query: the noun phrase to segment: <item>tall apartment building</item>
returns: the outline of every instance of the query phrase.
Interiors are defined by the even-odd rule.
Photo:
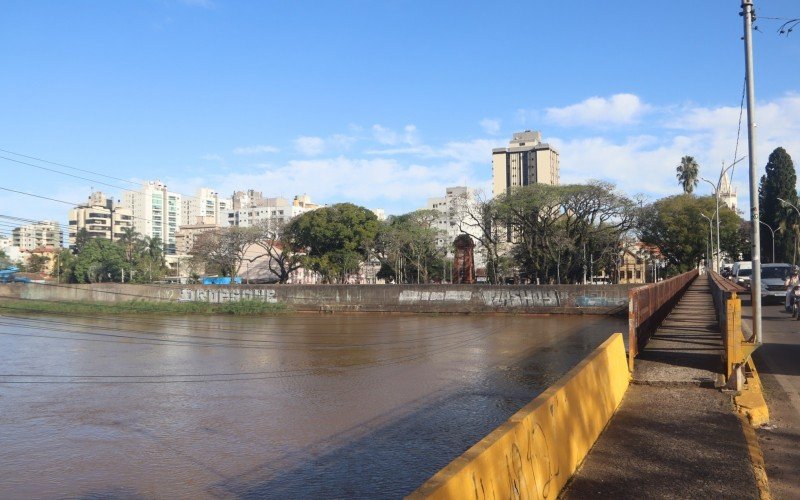
[[[209,188],[200,188],[194,197],[184,197],[182,201],[181,226],[199,224],[213,220],[213,223],[222,226],[227,225],[228,213],[232,208],[232,199],[220,197],[219,193]]]
[[[21,250],[33,250],[37,248],[50,246],[59,248],[63,247],[63,236],[60,223],[53,221],[40,221],[40,222],[19,227],[12,229],[12,242],[14,247],[18,247]]]
[[[470,218],[469,213],[476,213],[477,205],[476,193],[473,189],[463,186],[447,187],[445,196],[440,198],[428,198],[426,209],[438,211],[441,215],[435,222],[435,227],[440,233],[438,244],[440,248],[447,248],[451,253],[454,240],[462,233],[469,234],[476,244],[474,259],[476,268],[485,267],[485,257],[481,251],[479,236],[480,232],[479,228],[470,225]]]
[[[157,237],[162,240],[164,248],[166,254],[171,255],[175,254],[176,240],[175,236],[182,219],[182,195],[168,191],[167,186],[158,180],[145,182],[139,191],[128,191],[123,194],[123,206],[130,210],[135,231],[147,237],[153,238]]]
[[[547,143],[541,142],[541,132],[528,130],[514,134],[507,148],[496,148],[492,150],[493,197],[508,192],[512,187],[523,186],[537,183],[555,185],[559,185],[559,153]]]
[[[112,198],[108,198],[101,192],[97,191],[91,194],[86,204],[75,207],[69,211],[69,224],[68,241],[69,247],[74,249],[78,232],[85,228],[90,238],[101,238],[116,241],[122,236],[124,229],[133,227],[133,222],[130,210],[117,203]]]
[[[243,208],[248,208],[258,206],[262,206],[266,200],[263,196],[263,193],[250,189],[246,191],[235,191],[232,197],[232,205],[231,210],[239,210]]]
[[[282,197],[266,198],[260,197],[261,193],[257,193],[258,197],[252,200],[248,206],[241,205],[242,199],[237,202],[235,194],[233,204],[242,207],[228,212],[228,222],[230,226],[251,227],[266,223],[286,223],[294,217],[303,213],[323,207],[321,205],[313,203],[307,194],[295,196],[291,202]]]

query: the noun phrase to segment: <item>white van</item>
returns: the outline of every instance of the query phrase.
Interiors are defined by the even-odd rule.
[[[750,288],[750,280],[752,272],[752,261],[738,261],[734,263],[731,274],[731,280],[737,284],[746,288]]]

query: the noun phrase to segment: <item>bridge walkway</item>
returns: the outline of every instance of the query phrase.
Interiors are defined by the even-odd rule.
[[[599,498],[759,498],[759,491],[750,460],[745,431],[734,410],[730,396],[713,387],[723,368],[721,358],[723,346],[716,320],[707,274],[697,278],[636,359],[633,382],[617,412],[561,496],[570,499]]]

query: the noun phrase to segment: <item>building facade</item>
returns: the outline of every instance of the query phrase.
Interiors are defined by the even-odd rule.
[[[278,226],[286,223],[294,217],[306,212],[322,207],[323,205],[312,203],[308,195],[298,195],[290,202],[286,199],[281,197],[271,198],[263,198],[259,192],[257,195],[246,200],[250,205],[244,206],[245,199],[241,196],[237,201],[235,193],[233,205],[241,207],[228,212],[228,226],[251,227],[262,225],[273,225]]]
[[[228,214],[232,207],[232,199],[228,198],[220,197],[219,193],[209,188],[202,188],[198,190],[196,195],[192,197],[187,196],[183,198],[182,202],[181,221],[181,226],[192,225],[205,222],[211,219],[213,223],[221,226],[227,224]]]
[[[167,186],[160,181],[150,181],[143,184],[139,191],[128,191],[124,193],[123,206],[130,211],[135,231],[146,237],[161,239],[165,253],[169,255],[176,254],[176,240],[175,236],[182,219],[182,199],[180,194],[168,191]]]
[[[12,230],[12,245],[20,249],[29,251],[42,247],[63,247],[63,236],[60,223],[53,221],[41,221],[37,223],[17,227]]]
[[[74,208],[69,211],[69,220],[68,243],[70,248],[74,250],[78,232],[85,229],[89,238],[101,238],[116,241],[122,236],[124,228],[133,228],[133,222],[130,210],[117,203],[112,199],[106,197],[103,193],[98,191],[91,194],[86,204]]]
[[[559,153],[547,143],[541,142],[541,132],[528,130],[514,134],[507,148],[496,148],[492,150],[492,168],[493,184],[492,195],[496,196],[506,193],[513,187],[530,185],[535,183],[554,185],[559,185]]]

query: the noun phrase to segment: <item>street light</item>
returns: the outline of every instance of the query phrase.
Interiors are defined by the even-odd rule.
[[[716,201],[716,209],[714,214],[711,219],[716,218],[717,224],[717,249],[715,254],[714,249],[714,244],[713,229],[711,236],[711,244],[712,262],[712,266],[716,272],[720,272],[719,271],[717,264],[720,251],[719,242],[719,192],[718,185],[713,184],[712,182],[705,178],[701,177],[701,180],[711,185]]]
[[[710,256],[711,250],[713,250],[713,224],[711,219],[702,212],[699,214],[709,222],[709,228],[710,232],[709,243],[707,246],[707,257]],[[706,267],[708,270],[708,257],[706,260]]]
[[[775,263],[775,233],[773,229],[772,229],[770,225],[760,220],[758,222],[764,225],[771,231],[772,237],[772,263]]]
[[[721,257],[720,234],[720,194],[721,182],[725,173],[746,157],[741,157],[734,161],[727,167],[725,167],[723,162],[716,185],[707,179],[701,177],[702,180],[710,184],[712,187],[716,201],[716,210],[715,214],[716,218],[717,240],[717,245],[716,272],[720,272]],[[712,252],[713,250],[713,240],[712,242]]]

